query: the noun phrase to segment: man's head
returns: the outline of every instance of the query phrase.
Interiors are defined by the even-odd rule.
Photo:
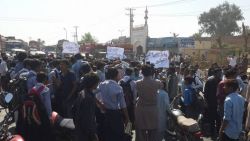
[[[233,68],[226,70],[225,73],[225,77],[228,79],[235,79],[237,76],[237,70]]]
[[[65,60],[61,60],[60,65],[61,72],[62,71],[66,71],[70,68],[70,64],[68,60],[64,59]]]
[[[54,60],[50,62],[50,67],[54,68],[58,68],[60,63],[60,61],[58,60]]]
[[[31,66],[30,68],[32,60],[28,58],[26,58],[23,62],[24,68],[29,69],[31,69]]]
[[[83,82],[84,89],[91,90],[96,89],[98,85],[99,81],[99,77],[97,76],[98,75],[92,72],[89,72],[91,73],[87,73],[84,77]]]
[[[36,72],[37,72],[41,71],[42,67],[42,62],[36,59],[32,59],[30,62],[30,69]]]
[[[193,82],[193,77],[189,75],[185,77],[184,80],[185,85],[191,85]]]
[[[147,65],[143,65],[141,69],[141,71],[144,77],[147,77],[152,76],[153,73],[152,68],[150,65],[146,64]]]
[[[222,70],[219,68],[215,68],[213,71],[215,77],[217,78],[221,78],[222,76]]]
[[[27,59],[27,54],[23,52],[21,52],[17,54],[17,57],[18,61],[22,62],[26,57]]]
[[[237,91],[239,87],[238,83],[236,79],[227,79],[226,81],[225,79],[224,86],[224,90],[226,94],[229,94]]]
[[[91,66],[87,63],[84,63],[81,67],[79,71],[80,72],[80,76],[83,76],[91,71],[92,71],[92,70]]]
[[[43,72],[38,72],[37,74],[37,78],[36,78],[38,83],[41,83],[46,84],[48,80],[48,79],[47,75]]]
[[[115,68],[111,67],[107,69],[106,75],[106,79],[108,80],[112,80],[119,81],[118,75],[119,77],[118,73],[119,74],[118,70]]]
[[[83,59],[83,56],[79,53],[74,56],[74,57],[76,60]]]

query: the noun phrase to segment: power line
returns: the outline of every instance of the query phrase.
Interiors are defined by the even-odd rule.
[[[177,1],[173,1],[164,3],[151,5],[147,5],[147,7],[157,7],[169,5],[172,5],[184,2],[189,1],[195,1],[193,0],[175,0]],[[145,8],[145,6],[139,6],[135,7],[131,7],[137,9],[141,8]]]
[[[64,22],[63,20],[53,19],[45,19],[31,18],[25,18],[11,17],[0,17],[0,21],[5,21],[9,22],[7,21],[13,22],[11,21],[16,22],[28,22],[26,21],[33,22],[40,22],[53,23]]]

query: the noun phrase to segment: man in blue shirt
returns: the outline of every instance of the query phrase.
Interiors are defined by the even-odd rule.
[[[129,119],[125,101],[123,91],[121,86],[117,83],[120,79],[118,74],[118,70],[115,68],[108,68],[106,75],[107,80],[106,80],[99,85],[99,100],[104,104],[105,110],[105,119],[104,123],[105,133],[105,139],[108,141],[122,141],[124,138],[124,126],[123,115],[125,115],[125,125],[128,123]]]
[[[244,112],[245,100],[242,96],[237,93],[237,91],[239,87],[238,83],[236,79],[229,79],[225,81],[224,89],[227,96],[224,103],[224,115],[222,123],[219,134],[220,136],[221,141],[235,141],[239,139],[240,134],[242,130],[243,114]]]

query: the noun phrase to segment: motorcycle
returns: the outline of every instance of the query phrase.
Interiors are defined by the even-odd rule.
[[[176,96],[173,100],[170,105],[170,109],[168,112],[168,126],[167,133],[170,135],[175,136],[176,140],[183,141],[203,141],[203,134],[200,127],[202,116],[203,118],[202,114],[199,115],[198,120],[195,120],[191,118],[186,118],[183,112],[180,110],[181,108],[179,104],[177,104],[177,99],[178,101],[180,96]]]
[[[51,120],[53,134],[55,138],[56,141],[72,141],[74,140],[74,136],[73,134],[75,127],[73,120],[73,119],[68,118],[64,118],[61,116],[56,112],[52,112],[50,120]]]
[[[3,141],[24,141],[24,139],[19,135],[12,135],[10,131],[9,132],[9,127],[12,123],[13,119],[13,115],[15,111],[16,111],[18,107],[14,107],[12,111],[6,112],[6,116],[5,114],[3,121],[0,124],[0,140]],[[8,108],[8,106],[11,102],[13,99],[13,94],[9,93],[7,93],[4,98],[4,103],[0,103],[6,105]]]

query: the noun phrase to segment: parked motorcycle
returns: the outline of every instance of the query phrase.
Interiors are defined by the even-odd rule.
[[[183,112],[180,110],[181,108],[177,101],[178,100],[180,100],[180,97],[178,96],[176,97],[175,97],[170,105],[170,109],[168,112],[168,126],[167,133],[170,135],[175,136],[176,140],[183,141],[203,141],[203,134],[202,132],[199,124],[201,119],[202,119],[202,114],[200,114],[198,119],[197,121],[193,119],[189,118],[186,118]]]
[[[50,121],[51,120],[53,135],[55,136],[55,140],[58,141],[70,141],[74,140],[74,132],[75,126],[73,120],[73,119],[68,118],[64,118],[61,116],[56,112],[52,112]]]
[[[0,140],[3,141],[24,141],[24,139],[19,135],[12,135],[10,131],[9,132],[9,127],[12,123],[13,119],[13,115],[15,111],[16,111],[18,107],[14,107],[12,111],[8,111],[4,117],[3,121],[0,124]],[[11,102],[12,102],[13,98],[13,94],[9,93],[7,93],[4,98],[4,103],[0,103],[6,105],[8,107]]]

